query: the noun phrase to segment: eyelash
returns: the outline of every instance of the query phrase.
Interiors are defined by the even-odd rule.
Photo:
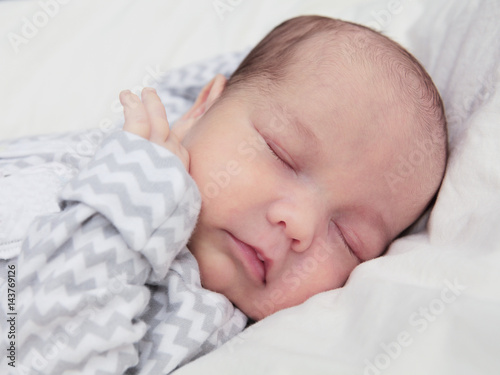
[[[355,258],[359,260],[358,256],[357,256],[347,242],[342,232],[338,226],[334,223],[335,226],[337,230],[337,232],[343,243],[348,250]]]
[[[278,155],[270,145],[267,141],[266,144],[272,155],[280,162],[285,166],[291,169],[293,168],[284,160]]]

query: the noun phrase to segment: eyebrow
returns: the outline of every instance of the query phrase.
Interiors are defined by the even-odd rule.
[[[319,147],[319,139],[316,134],[293,113],[288,109],[281,104],[272,102],[271,105],[277,112],[281,114],[280,118],[283,117],[286,119],[288,124],[291,124],[296,133],[300,136],[307,139],[312,143],[311,147]]]

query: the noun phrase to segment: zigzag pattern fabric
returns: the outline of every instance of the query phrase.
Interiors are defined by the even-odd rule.
[[[19,273],[18,287],[19,361],[12,374],[165,374],[224,343],[245,327],[247,318],[222,295],[201,288],[198,265],[186,246],[195,224],[202,203],[198,189],[178,158],[169,151],[127,132],[117,131],[105,139],[92,160],[64,188],[60,195],[62,211],[39,218],[32,224],[17,261]]]

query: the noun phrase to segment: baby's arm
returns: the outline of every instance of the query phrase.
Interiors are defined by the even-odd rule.
[[[145,284],[164,279],[170,265],[177,254],[186,244],[194,227],[201,202],[196,185],[187,172],[185,162],[164,147],[173,146],[162,137],[169,132],[154,132],[157,121],[143,122],[133,116],[138,111],[128,111],[126,106],[127,131],[116,132],[105,140],[88,166],[63,189],[61,196],[62,212],[40,218],[33,223],[23,246],[18,265],[20,276],[18,287],[20,326],[19,342],[20,366],[28,373],[58,374],[71,370],[80,374],[112,373],[121,374],[138,363],[138,344],[148,328],[139,318],[149,302],[150,293]],[[130,134],[145,131],[137,125],[149,126],[150,133]],[[140,137],[153,138],[161,147]]]

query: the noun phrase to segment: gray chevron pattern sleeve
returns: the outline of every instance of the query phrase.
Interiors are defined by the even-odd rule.
[[[63,190],[60,196],[61,212],[41,217],[33,222],[18,258],[19,342],[19,364],[12,374],[167,374],[179,366],[219,346],[244,328],[247,318],[223,296],[201,288],[197,263],[186,246],[197,219],[201,203],[199,191],[179,159],[167,150],[129,133],[118,131],[105,139],[92,160]]]

